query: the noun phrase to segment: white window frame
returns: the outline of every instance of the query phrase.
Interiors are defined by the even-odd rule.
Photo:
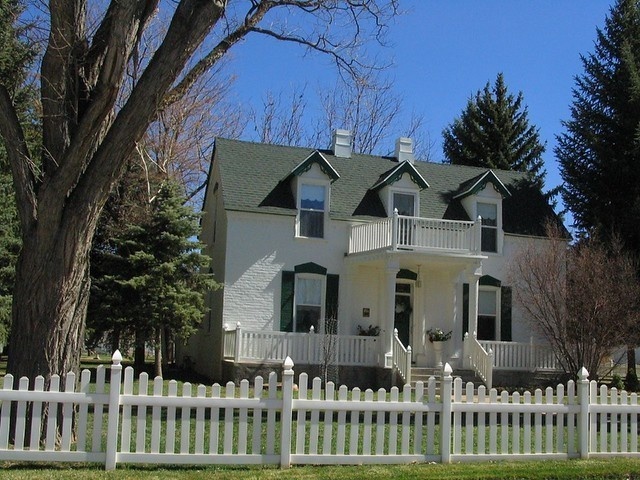
[[[318,321],[318,328],[314,331],[321,334],[324,330],[325,307],[326,301],[326,275],[306,273],[297,273],[294,277],[294,291],[293,314],[293,320],[292,331],[300,333],[309,333],[309,329],[298,329],[298,292],[300,291],[299,280],[303,279],[312,280],[319,280],[321,287],[320,310],[320,315]],[[301,304],[302,307],[308,304]],[[308,305],[312,307],[316,305]]]
[[[414,200],[414,217],[420,217],[420,197],[419,192],[413,189],[392,187],[388,188],[387,204],[388,208],[387,209],[389,217],[393,216],[394,210],[394,194],[400,194],[413,196]]]
[[[478,292],[478,317],[476,321],[479,326],[480,316],[487,316],[485,315],[481,315],[480,310],[480,292],[490,292],[495,294],[496,305],[495,324],[494,328],[495,330],[495,339],[487,341],[501,341],[501,288],[497,287],[487,286],[479,286]]]
[[[496,250],[494,251],[482,250],[482,253],[497,255],[502,253],[503,241],[502,216],[502,201],[497,199],[481,197],[476,199],[474,206],[475,208],[475,213],[474,218],[478,218],[480,216],[479,211],[479,204],[495,205],[496,209],[497,223],[495,227],[482,225],[481,228],[494,228],[496,231]]]
[[[321,180],[299,177],[296,190],[297,192],[296,206],[297,210],[296,221],[295,235],[300,238],[322,240],[326,238],[327,234],[328,218],[328,214],[330,211],[330,201],[331,193],[330,182]],[[302,198],[302,190],[304,185],[315,186],[320,186],[324,188],[325,194],[323,216],[323,233],[322,237],[312,237],[301,235],[301,214],[302,210],[301,206]],[[308,210],[311,211],[320,211],[318,210]]]

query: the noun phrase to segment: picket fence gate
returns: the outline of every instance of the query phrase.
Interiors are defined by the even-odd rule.
[[[524,394],[488,390],[453,378],[450,366],[445,365],[438,391],[435,379],[385,391],[337,388],[330,382],[323,386],[318,377],[309,385],[307,374],[301,374],[295,386],[292,360],[286,358],[280,384],[276,373],[270,373],[266,383],[258,376],[251,386],[246,379],[238,385],[195,386],[185,383],[179,394],[177,381],[164,382],[159,376],[150,383],[147,373],[140,375],[136,386],[132,368],[122,368],[120,352],[113,355],[108,384],[104,365],[98,368],[94,383],[88,370],[82,372],[76,389],[76,375],[69,373],[62,390],[59,377],[53,376],[47,391],[43,377],[37,377],[31,390],[28,378],[20,378],[16,389],[12,375],[6,375],[0,395],[0,461],[102,462],[109,471],[121,463],[174,464],[274,464],[285,468],[295,464],[376,464],[528,459],[558,459],[638,455],[639,408],[637,395],[589,382],[587,370],[581,369],[577,382]]]

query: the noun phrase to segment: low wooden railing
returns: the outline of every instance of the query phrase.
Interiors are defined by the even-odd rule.
[[[399,338],[397,329],[394,329],[394,334],[392,346],[392,359],[393,367],[402,377],[405,384],[411,384],[412,349],[409,345],[405,347]]]
[[[477,339],[475,332],[472,336],[467,332],[464,337],[464,364],[465,368],[473,369],[476,373],[483,381],[489,390],[492,386],[493,372],[493,361],[494,355],[492,350],[486,350]]]
[[[540,370],[555,371],[560,370],[560,366],[553,350],[549,345],[537,345],[532,342],[527,343],[523,342],[516,342],[494,341],[480,340],[479,342],[486,351],[492,350],[494,354],[494,369],[515,370],[540,371]]]
[[[402,216],[395,213],[392,217],[370,223],[351,226],[349,241],[349,254],[365,252],[388,248],[394,249],[430,249],[453,252],[476,253],[480,251],[481,222],[459,221]]]
[[[234,328],[225,327],[224,336],[224,357],[235,362],[250,361],[282,361],[289,355],[297,364],[321,364],[327,361],[338,365],[355,366],[373,366],[379,364],[379,338],[372,336],[346,335],[336,335],[317,333],[312,329],[309,333],[244,330],[239,324]]]

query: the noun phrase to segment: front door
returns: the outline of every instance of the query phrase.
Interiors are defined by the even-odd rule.
[[[407,283],[396,283],[395,306],[394,327],[398,332],[398,336],[400,340],[405,347],[411,345],[411,324],[412,317],[411,284]]]

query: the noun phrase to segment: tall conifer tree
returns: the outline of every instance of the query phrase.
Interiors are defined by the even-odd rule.
[[[194,332],[205,311],[204,295],[207,290],[215,289],[217,285],[206,272],[210,259],[199,251],[201,245],[193,239],[199,234],[198,215],[189,207],[184,205],[184,196],[179,193],[179,187],[171,181],[165,181],[159,188],[156,196],[145,206],[137,209],[144,214],[129,218],[130,223],[121,226],[119,232],[114,232],[108,247],[102,245],[100,255],[93,257],[99,260],[99,269],[94,274],[91,302],[89,327],[103,330],[118,329],[121,334],[135,335],[137,344],[142,346],[143,356],[145,342],[152,342],[156,351],[155,373],[162,376],[162,339],[167,333],[173,338],[186,338]],[[136,358],[136,365],[141,368],[145,356]]]
[[[446,163],[529,172],[538,186],[542,187],[545,173],[542,156],[546,146],[541,142],[538,130],[529,123],[527,107],[523,105],[523,95],[520,91],[517,96],[509,93],[502,73],[498,73],[493,88],[488,81],[485,87],[469,99],[466,107],[458,118],[443,131],[443,149]]]
[[[620,0],[612,7],[603,29],[598,29],[594,52],[582,57],[584,72],[576,77],[571,110],[571,119],[563,122],[566,132],[558,136],[558,145],[555,150],[565,185],[562,198],[573,215],[577,227],[585,233],[599,228],[604,235],[614,231],[622,236],[628,248],[640,254],[640,2],[636,0]]]
[[[604,237],[608,235],[620,236],[626,247],[638,256],[640,250],[640,0],[618,0],[611,9],[603,30],[598,28],[594,52],[582,57],[584,72],[576,77],[571,110],[571,119],[563,122],[566,132],[558,136],[558,145],[555,150],[565,185],[562,195],[565,204],[572,213],[577,228],[588,235],[595,232]],[[627,327],[628,355],[627,387],[636,390],[639,386],[635,370],[636,364],[634,347],[640,342],[640,334],[637,324],[621,319],[621,328]]]

